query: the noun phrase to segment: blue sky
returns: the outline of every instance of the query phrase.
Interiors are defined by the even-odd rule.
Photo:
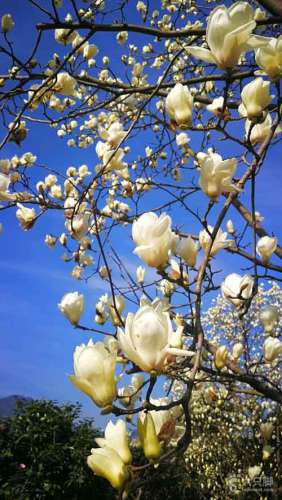
[[[0,396],[14,394],[65,401],[81,401],[85,414],[94,416],[98,423],[102,422],[99,412],[85,396],[77,391],[67,379],[67,374],[72,372],[72,355],[75,345],[88,340],[88,335],[72,328],[58,310],[57,304],[64,293],[77,290],[85,293],[86,305],[86,312],[83,323],[94,326],[93,320],[97,298],[107,290],[105,283],[95,278],[86,284],[75,280],[69,276],[70,268],[61,261],[62,249],[50,249],[44,245],[45,232],[56,233],[63,230],[63,222],[60,215],[53,213],[40,219],[32,231],[25,232],[20,229],[15,217],[15,209],[0,213],[0,220],[5,228],[0,237],[0,331],[1,353],[0,378]],[[0,157],[4,158],[30,151],[37,156],[40,163],[62,171],[69,165],[77,166],[87,163],[91,169],[97,161],[94,149],[82,150],[68,148],[62,140],[58,139],[54,130],[39,125],[31,128],[30,134],[21,149],[10,143]],[[267,230],[274,232],[281,242],[281,192],[282,178],[281,145],[275,145],[266,160],[257,187],[257,208],[265,217],[264,224]],[[28,8],[28,16],[23,0],[3,0],[0,7],[0,15],[8,11],[12,13],[16,24],[12,37],[22,56],[30,47],[33,37],[30,27],[38,18],[31,15],[34,9]],[[133,245],[129,237],[121,240],[117,236],[115,240],[118,245],[119,254],[124,258],[130,271],[142,263],[132,254]],[[94,41],[100,48],[100,52],[108,54],[112,59],[114,66],[117,66],[115,35],[98,36]],[[234,261],[224,253],[219,256],[218,267],[224,268],[223,276],[234,270]],[[142,136],[132,142],[132,157],[144,150],[148,140],[148,136]],[[192,232],[200,229],[188,219],[183,220],[179,211],[177,223],[182,225],[184,230]],[[220,152],[226,157],[236,154],[225,141],[220,146]],[[50,43],[46,38],[43,44],[42,55],[52,54],[48,47]],[[229,215],[237,225],[238,217],[233,211]],[[246,263],[236,260],[237,271]],[[141,37],[132,37],[131,41],[138,44]],[[40,173],[34,172],[33,176],[40,178]],[[131,19],[136,22],[134,10]],[[56,51],[60,52],[60,47],[56,46]],[[0,72],[5,72],[3,65]],[[197,196],[193,203],[197,203]]]

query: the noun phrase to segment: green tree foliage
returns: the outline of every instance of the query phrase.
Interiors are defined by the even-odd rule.
[[[19,407],[15,416],[1,421],[0,434],[0,498],[11,500],[42,500],[47,499],[64,500],[101,499],[110,500],[114,497],[107,482],[95,476],[86,464],[86,458],[91,448],[95,446],[94,440],[98,433],[90,419],[80,420],[80,406],[69,404],[59,406],[53,402],[45,401],[34,401],[26,406]]]

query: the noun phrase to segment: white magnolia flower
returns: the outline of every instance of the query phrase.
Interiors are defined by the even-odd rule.
[[[176,144],[179,146],[183,147],[187,145],[190,140],[186,132],[182,132],[176,135]]]
[[[114,303],[113,299],[109,305],[109,312],[111,319],[112,323],[117,326],[121,324],[121,315],[125,307],[125,301],[123,296],[121,295],[116,295],[115,298],[115,303]]]
[[[158,458],[161,453],[161,445],[158,439],[153,418],[150,411],[148,413],[140,415],[138,419],[137,426],[139,438],[144,452],[145,457],[149,460],[153,460]]]
[[[3,33],[7,33],[11,31],[13,28],[15,24],[14,22],[11,14],[4,14],[1,19],[1,25],[2,31]]]
[[[222,97],[217,97],[219,98],[214,98],[211,104],[207,105],[206,108],[208,111],[212,113],[218,117],[221,117],[222,115],[224,103],[224,98]],[[227,108],[226,107],[225,111],[226,113],[226,118],[228,113]]]
[[[164,311],[164,304],[159,300],[149,303],[144,300],[136,314],[130,313],[127,316],[124,333],[119,327],[118,332],[118,338],[120,346],[126,357],[138,366],[143,370],[149,372],[153,370],[162,371],[168,363],[168,355],[173,348],[169,348],[174,342],[174,334],[169,314],[168,312]],[[186,355],[186,351],[177,348],[177,355]]]
[[[223,160],[221,156],[211,150],[206,154],[201,152],[196,155],[200,166],[200,177],[199,184],[204,193],[212,199],[210,200],[215,200],[224,192],[234,192],[239,190],[232,182],[232,178],[236,170],[237,165],[237,161],[235,158]]]
[[[273,423],[269,422],[265,422],[260,425],[260,431],[262,436],[265,441],[269,441],[271,439],[273,431]]]
[[[136,278],[138,283],[142,285],[144,284],[145,276],[145,272],[146,272],[144,267],[142,266],[138,266],[136,270]]]
[[[76,97],[77,93],[76,89],[77,83],[75,79],[70,75],[66,72],[60,72],[56,77],[54,88],[55,91],[63,95],[71,97]]]
[[[95,440],[98,445],[103,448],[107,447],[112,449],[117,452],[124,463],[127,464],[131,463],[132,457],[129,447],[129,442],[127,430],[126,425],[124,421],[119,419],[114,423],[109,420],[105,429],[104,438],[96,438]]]
[[[99,476],[103,477],[109,481],[113,488],[120,489],[128,477],[128,472],[126,466],[120,457],[120,456],[115,450],[111,448],[106,447],[104,448],[92,448],[91,453],[87,458],[87,463],[90,468]]]
[[[254,12],[251,6],[246,2],[239,1],[235,3],[229,8],[224,5],[218,6],[213,10],[208,19],[206,39],[210,50],[200,47],[189,47],[189,51],[192,55],[210,63],[216,64],[219,68],[225,69],[233,68],[238,62],[241,55],[248,51],[261,46],[267,43],[266,38],[251,34],[256,26],[254,18]]]
[[[262,468],[260,466],[254,465],[256,466],[250,467],[248,469],[248,475],[251,481],[253,481],[255,478],[256,477],[260,475],[261,473]]]
[[[113,122],[108,129],[99,129],[99,133],[102,139],[104,139],[112,148],[116,148],[118,145],[126,135],[127,131],[123,130],[123,125],[118,121]]]
[[[66,318],[74,325],[78,324],[82,315],[84,311],[84,298],[83,294],[79,294],[78,292],[69,292],[62,297],[61,301],[58,305],[59,309]]]
[[[16,204],[18,208],[16,212],[16,217],[18,220],[21,226],[24,230],[29,230],[33,225],[36,219],[36,213],[34,209],[35,208],[28,208],[19,203]]]
[[[265,110],[272,101],[272,97],[269,93],[270,82],[265,81],[261,77],[253,80],[242,89],[241,96],[242,102],[239,107],[238,110],[241,116],[246,117],[250,120],[253,120],[262,116],[263,111]]]
[[[99,50],[95,44],[89,44],[87,43],[85,47],[84,45],[83,52],[83,57],[88,60],[96,56]]]
[[[261,258],[263,263],[267,263],[275,251],[277,247],[277,238],[275,237],[263,236],[258,241],[256,249]]]
[[[166,98],[165,104],[166,110],[172,120],[179,128],[183,128],[185,129],[190,127],[192,123],[193,98],[188,88],[184,86],[180,83],[177,83],[169,92]]]
[[[198,244],[193,240],[191,236],[186,237],[188,238],[180,238],[176,246],[176,250],[175,251],[176,255],[180,256],[186,263],[187,265],[191,267],[195,267],[196,263],[198,248]]]
[[[275,360],[281,353],[282,355],[282,343],[278,338],[268,337],[265,342],[264,345],[264,355],[265,359],[267,362],[271,362]]]
[[[116,364],[116,354],[109,351],[103,342],[94,343],[91,338],[86,346],[85,344],[77,346],[74,352],[74,375],[68,376],[72,383],[80,390],[92,398],[96,405],[103,408],[112,403],[116,396],[115,366]]]
[[[218,251],[224,248],[227,248],[233,245],[233,240],[227,240],[227,233],[222,231],[220,227],[218,231],[215,238],[213,242],[210,250],[209,250],[212,239],[210,235],[213,233],[213,227],[209,225],[208,230],[204,230],[200,231],[199,236],[199,242],[201,247],[205,253],[210,255],[211,257],[215,255]]]
[[[264,121],[260,123],[254,125],[251,121],[247,119],[245,123],[246,139],[249,139],[252,144],[254,145],[263,143],[269,136],[272,126],[272,119],[270,114],[268,113]],[[281,131],[281,125],[278,125],[275,131],[274,136],[278,135]]]
[[[15,199],[15,195],[9,192],[10,179],[9,175],[7,175],[3,173],[0,172],[0,201],[13,201],[11,200]]]
[[[66,221],[65,225],[70,234],[74,239],[79,240],[86,234],[88,230],[89,220],[89,214],[85,213],[80,213],[75,215],[71,218],[72,219]]]
[[[214,362],[217,369],[221,369],[225,366],[228,360],[228,353],[229,355],[228,349],[225,345],[221,345],[223,346],[218,347],[215,354],[214,358]]]
[[[132,237],[134,242],[137,246],[134,252],[148,265],[152,267],[163,267],[167,264],[169,253],[173,246],[174,245],[175,237],[171,229],[171,218],[164,213],[159,216],[152,212],[147,212],[138,218],[132,225]]]
[[[69,29],[65,28],[67,29],[56,29],[55,32],[55,40],[59,43],[65,45],[69,44],[73,42],[77,35],[77,32],[73,30]]]
[[[226,228],[228,233],[230,234],[234,234],[235,230],[234,228],[233,221],[230,219],[229,219],[226,224]]]
[[[240,309],[244,305],[245,301],[251,297],[253,292],[254,279],[248,275],[241,276],[235,273],[232,273],[227,276],[221,286],[221,289],[223,297],[233,304],[236,308]]]
[[[261,311],[260,316],[260,320],[264,327],[266,333],[271,333],[279,318],[279,312],[276,306],[267,306]]]
[[[256,50],[255,55],[256,62],[262,69],[271,79],[275,81],[282,76],[282,34],[277,38],[268,38],[268,44],[261,47]]]
[[[235,343],[232,350],[232,355],[235,360],[238,360],[241,356],[244,351],[244,347],[242,343],[240,342],[236,343]]]

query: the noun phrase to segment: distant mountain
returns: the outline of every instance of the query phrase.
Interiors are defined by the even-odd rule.
[[[18,401],[23,403],[26,404],[32,401],[34,399],[27,397],[26,397],[19,395],[11,395],[11,396],[0,398],[0,418],[12,416],[16,409]]]

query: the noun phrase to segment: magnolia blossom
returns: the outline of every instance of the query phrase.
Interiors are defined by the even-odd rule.
[[[89,44],[87,43],[83,48],[83,57],[88,60],[96,56],[99,50],[95,44]]]
[[[245,301],[251,297],[253,292],[254,279],[248,275],[244,275],[243,277],[236,273],[232,273],[227,276],[221,286],[221,289],[223,297],[233,304],[236,308],[240,309],[244,305]]]
[[[144,267],[140,266],[138,266],[136,270],[136,278],[138,283],[142,285],[144,284],[145,276],[145,272],[146,272]]]
[[[262,260],[262,262],[267,263],[275,251],[277,247],[277,238],[273,237],[266,236],[262,236],[258,241],[256,249]]]
[[[132,229],[132,238],[137,246],[134,251],[145,263],[151,267],[163,267],[167,264],[169,253],[174,244],[175,238],[171,228],[171,218],[164,213],[159,216],[152,212],[148,212],[139,217],[137,220],[133,222]]]
[[[1,19],[1,25],[2,31],[3,33],[7,33],[11,31],[13,28],[15,24],[14,22],[11,14],[4,14]]]
[[[261,47],[256,50],[255,55],[256,62],[262,69],[271,79],[275,81],[279,79],[282,75],[282,34],[277,38],[272,38],[268,39],[268,44]]]
[[[116,354],[109,351],[106,347],[104,343],[100,342],[94,343],[91,338],[87,345],[83,344],[76,347],[74,354],[74,369],[75,375],[68,376],[72,383],[80,390],[92,398],[96,405],[103,408],[111,404],[116,396],[115,365],[116,365]]]
[[[109,481],[113,488],[120,489],[128,477],[128,473],[127,468],[120,456],[114,449],[107,447],[102,448],[92,448],[91,453],[87,458],[87,463],[90,468],[99,476],[103,477]]]
[[[184,86],[180,83],[177,83],[169,92],[166,98],[165,104],[166,110],[172,120],[179,128],[183,128],[185,129],[190,127],[192,123],[193,98],[188,88]]]
[[[190,355],[191,352],[173,348],[175,334],[172,329],[172,326],[169,314],[165,309],[164,304],[159,299],[151,303],[144,300],[136,314],[130,313],[127,316],[124,333],[119,327],[118,332],[118,338],[120,346],[126,357],[138,366],[143,370],[148,372],[155,371],[161,371],[167,366],[170,352],[176,355]]]
[[[229,219],[226,224],[226,228],[228,233],[230,234],[234,234],[235,230],[234,228],[233,221],[230,219]]]
[[[191,267],[195,267],[196,263],[198,248],[198,244],[193,240],[191,236],[186,237],[188,238],[180,238],[176,246],[176,250],[175,251],[176,255],[180,256],[186,263],[187,265]]]
[[[66,72],[60,72],[56,77],[54,89],[57,92],[63,95],[71,97],[76,97],[77,95],[76,87],[77,83],[75,79],[70,75]]]
[[[269,441],[271,439],[273,430],[273,424],[270,422],[265,422],[260,425],[260,431],[262,436],[265,441]]]
[[[66,318],[74,325],[78,324],[82,315],[84,311],[84,298],[83,294],[79,294],[78,292],[71,292],[66,294],[62,297],[61,301],[58,305],[59,309]]]
[[[225,160],[218,154],[211,150],[206,154],[201,152],[196,155],[200,166],[200,177],[199,184],[204,193],[214,201],[224,192],[235,192],[240,190],[232,183],[232,178],[236,170],[237,162],[235,158]]]
[[[192,55],[210,63],[216,64],[219,68],[224,69],[233,68],[238,62],[241,55],[248,51],[261,46],[267,43],[265,38],[260,36],[250,35],[256,26],[254,18],[254,12],[249,3],[240,1],[235,3],[229,8],[224,5],[218,6],[213,10],[208,19],[206,38],[210,50],[200,47],[189,47],[189,51]]]
[[[251,481],[255,479],[255,478],[261,474],[262,467],[256,465],[252,467],[249,467],[248,470],[248,475]]]
[[[212,103],[206,106],[206,109],[218,117],[222,117],[224,104],[224,97],[219,97],[214,99],[213,99]],[[227,107],[225,107],[224,114],[223,118],[228,119],[229,117],[229,113]]]
[[[9,176],[5,174],[0,172],[0,201],[6,201],[13,200],[15,196],[15,195],[10,193],[8,189],[9,189],[10,182],[10,178]]]
[[[246,117],[250,120],[261,117],[263,112],[268,106],[272,102],[272,97],[269,93],[270,82],[265,81],[260,77],[253,80],[242,89],[241,96],[242,102],[239,107],[238,110],[241,116]]]
[[[111,301],[109,308],[109,313],[113,324],[116,325],[120,325],[121,323],[121,315],[125,307],[125,301],[123,296],[121,295],[116,295],[115,297],[115,301]]]
[[[176,135],[176,144],[181,147],[183,147],[187,145],[189,143],[190,139],[186,133],[184,132],[182,132]]]
[[[86,234],[88,230],[89,220],[89,214],[85,213],[81,213],[74,215],[71,219],[66,221],[65,225],[67,229],[71,235],[74,239],[79,240]]]
[[[36,219],[36,213],[34,209],[35,208],[28,208],[19,203],[16,204],[18,208],[16,212],[16,217],[18,220],[21,226],[24,230],[29,230],[33,225]]]
[[[244,351],[244,347],[242,343],[240,342],[236,343],[235,343],[232,350],[232,355],[235,360],[238,360],[241,356]]]
[[[116,148],[121,141],[123,140],[127,133],[127,131],[123,130],[123,125],[118,121],[113,122],[108,129],[99,129],[99,133],[102,139],[106,140],[109,145],[114,148]]]
[[[215,354],[214,361],[216,368],[221,369],[226,365],[228,358],[228,353],[229,355],[228,348],[225,346],[222,346],[218,347]]]
[[[274,306],[267,306],[261,311],[260,316],[260,320],[264,327],[266,333],[271,333],[279,318],[279,313],[278,309]]]
[[[132,457],[129,447],[129,442],[128,435],[125,422],[119,418],[115,423],[109,421],[105,429],[104,438],[96,438],[95,440],[98,445],[103,448],[107,447],[112,449],[117,452],[124,463],[127,464],[131,463]]]
[[[227,248],[233,245],[233,240],[227,240],[227,233],[222,231],[220,227],[217,232],[211,248],[210,247],[212,240],[211,235],[213,232],[214,228],[209,225],[208,230],[204,230],[200,231],[199,236],[199,241],[200,245],[204,252],[212,257],[220,250],[224,248]]]
[[[55,32],[55,40],[59,43],[65,45],[69,44],[73,42],[77,35],[77,32],[74,30],[69,29],[65,28],[67,29],[56,29]]]
[[[154,421],[149,411],[148,413],[141,415],[138,419],[137,426],[139,438],[145,455],[147,459],[152,460],[156,459],[160,456],[161,452],[161,445],[158,439],[155,427]]]
[[[270,114],[268,113],[264,121],[260,123],[253,125],[251,121],[247,119],[245,123],[246,138],[250,140],[250,142],[254,145],[263,143],[269,136],[272,126],[272,119]],[[278,135],[281,131],[281,127],[279,124],[275,131],[274,136]]]
[[[264,355],[265,359],[267,362],[271,362],[275,360],[281,353],[282,355],[282,343],[278,338],[268,337],[265,342],[264,345]]]

